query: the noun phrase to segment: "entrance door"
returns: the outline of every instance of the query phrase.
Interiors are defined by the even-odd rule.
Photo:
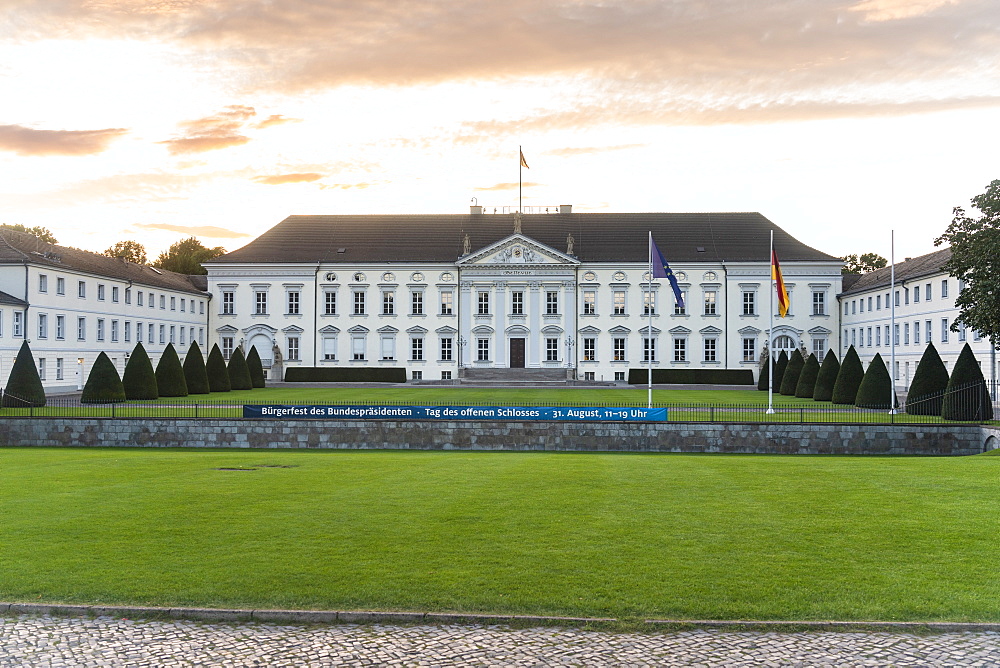
[[[525,368],[525,338],[511,338],[510,341],[509,352],[510,368]]]

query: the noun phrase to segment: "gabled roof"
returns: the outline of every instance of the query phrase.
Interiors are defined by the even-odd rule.
[[[0,227],[0,264],[20,264],[27,263],[59,269],[73,270],[126,281],[146,286],[202,294],[207,288],[207,278],[203,276],[194,277],[130,262],[79,249],[47,243],[30,234]]]
[[[9,294],[5,292],[0,291],[0,304],[7,305],[13,305],[17,306],[24,307],[28,306],[28,303],[21,299]]]
[[[769,261],[769,235],[773,229],[775,247],[782,262],[839,260],[798,241],[759,213],[564,213],[523,215],[522,234],[557,250],[567,249],[567,235],[574,235],[574,255],[582,262],[644,262],[648,259],[647,240],[649,231],[669,263],[737,261]],[[434,262],[453,262],[463,254],[463,238],[468,233],[472,253],[509,236],[513,230],[513,214],[465,214],[461,215],[334,215],[290,216],[242,248],[213,259],[205,265],[236,263],[321,263],[338,264]]]
[[[943,264],[951,257],[950,247],[924,255],[909,259],[895,265],[895,281],[898,283],[941,273]],[[849,295],[876,289],[887,288],[891,285],[892,273],[892,267],[889,266],[861,275],[852,284],[845,279],[843,284],[849,287],[843,291],[841,295]]]

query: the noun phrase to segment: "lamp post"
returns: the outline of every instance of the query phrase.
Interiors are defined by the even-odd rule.
[[[464,336],[460,336],[458,339],[459,350],[458,369],[461,370],[464,366],[464,351],[467,341]]]

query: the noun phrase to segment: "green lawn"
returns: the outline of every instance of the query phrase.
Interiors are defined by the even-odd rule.
[[[0,600],[267,608],[374,609],[697,619],[1000,620],[1000,516],[993,510],[1000,495],[1000,457],[902,458],[501,453],[122,450],[0,448]]]

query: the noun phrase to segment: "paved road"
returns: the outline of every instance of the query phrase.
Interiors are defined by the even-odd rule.
[[[894,633],[844,633],[824,632],[790,633],[699,630],[663,633],[616,633],[558,629],[515,630],[492,626],[364,626],[345,624],[322,626],[286,626],[259,624],[211,624],[183,621],[139,621],[106,617],[87,619],[24,615],[0,618],[0,666],[62,667],[262,666],[822,666],[1000,666],[1000,633],[951,633],[920,636]]]

